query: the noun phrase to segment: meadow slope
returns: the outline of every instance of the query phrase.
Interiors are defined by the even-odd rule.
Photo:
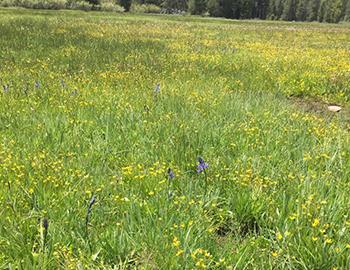
[[[71,11],[36,11],[13,9],[0,9],[0,181],[2,187],[0,191],[0,269],[350,269],[350,155],[349,124],[346,111],[335,114],[326,111],[323,104],[336,103],[347,108],[350,100],[350,28],[346,25],[243,21],[173,16],[143,16]],[[317,112],[304,110],[310,101],[320,104]],[[205,163],[198,164],[198,157],[202,157]]]

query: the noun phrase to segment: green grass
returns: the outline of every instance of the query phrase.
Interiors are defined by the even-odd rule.
[[[339,103],[348,107],[350,94],[350,29],[345,25],[338,25],[249,21],[234,21],[196,17],[123,15],[107,13],[64,11],[34,11],[14,9],[0,9],[0,82],[8,89],[0,94],[0,179],[3,188],[0,192],[0,267],[6,269],[316,269],[350,269],[350,224],[349,207],[350,177],[349,128],[345,111],[338,114],[307,112],[287,97],[291,96],[320,102]],[[199,155],[210,165],[205,173],[196,173]],[[96,199],[86,224],[89,202],[94,194]],[[167,174],[168,167],[174,170],[176,178],[169,180]],[[161,85],[160,94],[153,93],[157,82]],[[48,221],[48,230],[44,228],[44,220]]]

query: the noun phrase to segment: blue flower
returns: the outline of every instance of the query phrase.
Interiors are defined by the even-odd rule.
[[[95,202],[96,201],[96,197],[97,196],[93,195],[89,203],[88,209],[91,210],[91,208]]]
[[[37,90],[40,86],[40,82],[39,81],[35,81],[35,84],[34,85]]]
[[[161,89],[160,87],[160,83],[157,83],[154,89],[154,93],[157,94],[159,94]]]
[[[96,200],[96,196],[94,195],[93,195],[90,200],[87,211],[86,217],[86,221],[85,226],[86,224],[86,230],[89,222],[90,215],[92,210],[92,206],[95,204]]]
[[[205,168],[206,169],[209,167],[207,163],[202,159],[204,158],[199,157],[198,160],[199,164],[197,166],[197,173],[205,172]]]
[[[48,220],[49,219],[45,218],[43,220],[43,226],[46,232],[48,230],[49,224]]]
[[[62,88],[66,88],[67,86],[64,80],[62,78],[60,82],[62,87]]]
[[[9,91],[9,85],[5,85],[7,84],[3,85],[3,92],[6,93]]]
[[[79,90],[75,89],[71,92],[70,96],[74,96],[78,95],[78,91]]]
[[[175,174],[171,168],[168,168],[168,172],[167,170],[168,175],[168,179],[170,180],[174,178],[175,178]]]

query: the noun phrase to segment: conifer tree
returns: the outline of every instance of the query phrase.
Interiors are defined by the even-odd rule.
[[[282,19],[285,20],[289,21],[296,20],[296,0],[286,0],[284,4],[283,10]]]
[[[239,4],[239,18],[244,19],[248,19],[254,17],[256,17],[252,15],[255,15],[256,11],[255,4],[258,3],[254,1],[256,0],[241,0]]]
[[[305,21],[307,17],[307,10],[308,0],[299,0],[297,4],[296,11],[296,19],[299,21]]]
[[[185,11],[187,11],[188,6],[187,1],[188,0],[164,0],[162,6],[164,8],[168,10],[175,9]]]
[[[344,20],[346,21],[350,21],[350,0],[347,0],[345,5]]]
[[[206,10],[207,5],[206,0],[189,0],[188,6],[189,8],[190,13],[195,15],[199,15],[203,14]]]
[[[210,16],[219,17],[223,16],[222,5],[220,4],[220,0],[208,0],[207,4],[207,8],[210,15]]]
[[[119,3],[125,10],[126,11],[128,12],[129,11],[131,6],[132,0],[119,0]]]
[[[318,18],[318,13],[320,6],[320,0],[309,0],[309,1],[306,8],[307,10],[306,20],[309,21],[316,21]]]

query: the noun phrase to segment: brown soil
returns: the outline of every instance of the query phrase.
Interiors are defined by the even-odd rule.
[[[323,101],[312,98],[290,97],[288,98],[290,102],[301,109],[302,110],[306,112],[313,113],[320,115],[326,119],[332,120],[334,117],[338,117],[341,121],[347,123],[345,124],[350,124],[350,108],[345,106],[340,105],[335,103],[327,103]],[[333,112],[329,111],[328,106],[330,106],[331,105],[336,105],[342,107],[342,110],[339,112]]]

